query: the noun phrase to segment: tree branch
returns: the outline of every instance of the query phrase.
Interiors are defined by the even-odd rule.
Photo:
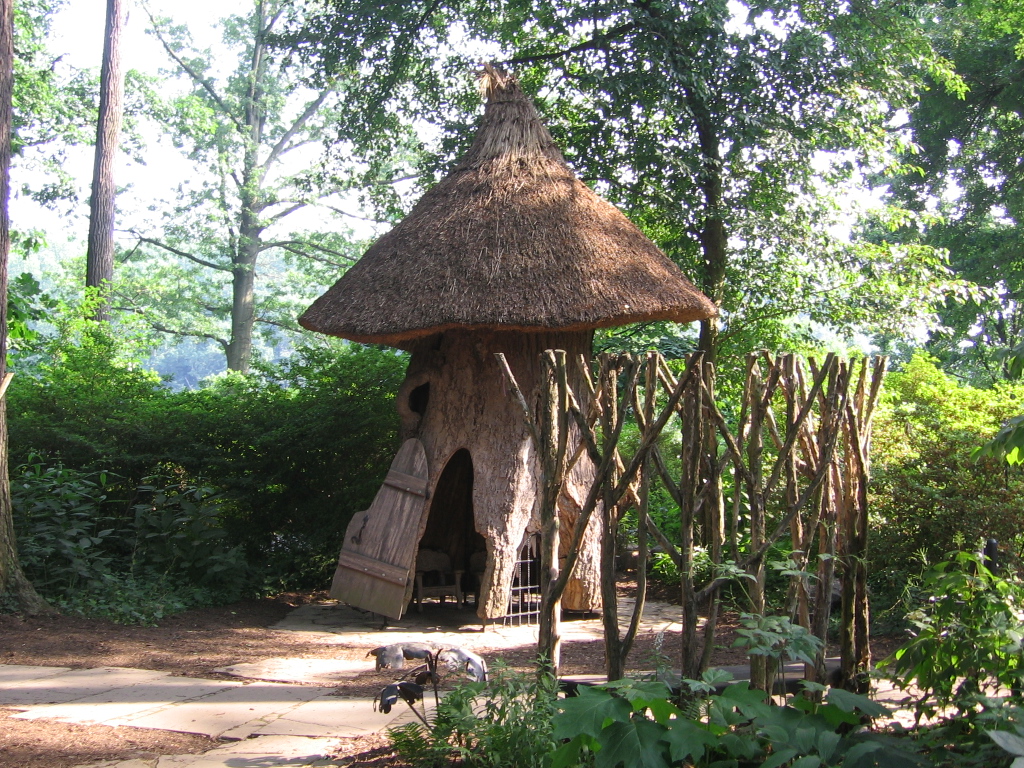
[[[162,242],[154,239],[136,235],[139,242],[153,245],[175,254],[207,268],[227,272],[232,272],[231,267],[220,265],[206,260],[189,253],[173,247]]]
[[[290,325],[282,322],[266,318],[259,317],[255,317],[254,322],[281,328],[290,331],[295,331],[300,330],[294,324]]]
[[[527,64],[564,58],[576,53],[588,50],[595,50],[600,48],[605,44],[637,28],[637,24],[633,22],[628,22],[613,28],[605,32],[597,34],[589,40],[577,44],[562,50],[541,54],[524,55],[512,58],[499,63],[500,66],[506,66],[522,64]]]
[[[299,210],[308,205],[308,203],[301,201],[294,201],[289,207],[267,217],[267,220],[271,222],[276,222]],[[277,201],[277,203],[282,203],[288,201]]]
[[[271,248],[278,247],[289,251],[298,255],[306,256],[312,259],[336,266],[343,266],[325,259],[318,259],[314,256],[299,249],[297,246],[304,246],[334,256],[347,262],[350,265],[358,259],[334,250],[317,244],[296,240],[290,240],[288,241],[276,241],[264,243],[260,248],[261,252]]]
[[[335,89],[329,89],[322,92],[310,103],[299,117],[289,127],[270,151],[262,165],[265,173],[285,150],[287,144],[304,126],[307,121],[317,112],[329,95],[333,93]]]
[[[206,92],[226,117],[233,123],[237,130],[244,133],[244,127],[231,112],[228,106],[214,89],[210,81],[189,65],[171,46],[164,36],[155,18],[147,5],[143,3],[143,8],[149,19],[155,35],[170,58],[198,85]]]
[[[164,333],[177,336],[191,338],[206,338],[215,341],[226,351],[229,345],[227,341],[213,334],[175,329],[169,328],[158,323],[148,320],[151,327],[155,330]]]
[[[320,202],[318,202],[313,205],[325,208],[336,214],[361,221],[365,221],[377,224],[386,224],[391,223],[386,221],[367,217],[350,213],[339,208]]]

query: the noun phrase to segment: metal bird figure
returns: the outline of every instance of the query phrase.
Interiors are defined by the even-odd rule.
[[[374,709],[388,714],[399,698],[405,701],[410,707],[414,707],[414,703],[423,699],[423,687],[414,683],[405,681],[404,682],[394,683],[384,687],[374,702]]]
[[[375,667],[378,672],[383,669],[400,669],[404,668],[404,656],[401,644],[391,644],[393,645],[383,646],[370,650],[367,655],[376,657]]]
[[[400,644],[401,646],[403,655],[405,660],[421,659],[425,659],[437,651],[437,647],[431,644],[420,642],[404,642]]]

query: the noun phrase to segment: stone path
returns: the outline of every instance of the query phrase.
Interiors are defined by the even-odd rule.
[[[387,714],[374,711],[371,698],[347,699],[330,695],[330,688],[258,681],[249,682],[187,678],[156,671],[110,667],[80,670],[64,668],[5,665],[0,666],[0,704],[21,710],[15,718],[30,719],[47,718],[65,722],[173,730],[238,741],[199,755],[182,755],[149,760],[131,760],[104,764],[116,768],[248,766],[293,766],[322,765],[341,738],[367,735],[414,718],[404,703]]]
[[[329,756],[336,753],[341,739],[368,735],[416,719],[403,702],[386,715],[374,710],[372,699],[334,697],[330,684],[372,669],[372,660],[292,659],[267,659],[259,663],[234,665],[217,670],[238,676],[240,680],[212,680],[171,676],[167,672],[110,667],[86,669],[0,665],[0,705],[22,710],[13,717],[28,719],[47,718],[71,723],[150,728],[202,734],[230,742],[204,753],[92,764],[89,768],[219,768],[338,765]],[[338,604],[318,604],[299,607],[271,629],[302,634],[310,641],[368,648],[409,639],[480,650],[536,644],[536,628],[460,624],[473,614],[435,609],[425,614],[410,613],[398,626],[382,628],[378,617]],[[648,602],[642,624],[643,631],[679,631],[679,606]],[[565,639],[603,639],[600,618],[562,623]],[[889,690],[878,697],[890,706],[903,695]],[[633,606],[622,605],[624,615]]]
[[[369,735],[416,718],[403,703],[386,715],[374,710],[372,699],[336,697],[329,686],[341,677],[353,677],[372,668],[372,659],[354,661],[325,659],[267,659],[259,663],[234,665],[217,670],[238,676],[240,680],[208,680],[173,676],[159,671],[109,667],[89,669],[0,665],[0,705],[22,710],[14,717],[28,719],[48,718],[71,723],[150,728],[196,733],[233,742],[201,754],[107,762],[90,768],[223,768],[243,766],[327,766],[341,739]],[[302,634],[312,642],[371,647],[411,639],[473,649],[525,646],[536,644],[536,627],[481,626],[470,611],[435,605],[422,614],[412,611],[399,624],[383,628],[379,617],[342,605],[329,603],[301,606],[271,629]],[[646,631],[677,628],[679,608],[649,602],[643,623]],[[603,637],[600,618],[563,623],[566,639],[599,639]]]

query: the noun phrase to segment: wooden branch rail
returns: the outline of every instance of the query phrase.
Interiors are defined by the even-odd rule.
[[[862,361],[853,377],[854,366],[830,354],[821,362],[765,353],[748,355],[742,399],[735,424],[730,424],[715,401],[715,371],[697,354],[691,355],[678,379],[662,356],[601,355],[594,370],[585,358],[576,358],[571,379],[565,353],[547,351],[542,360],[544,375],[535,413],[502,355],[497,355],[499,366],[526,420],[544,482],[539,507],[542,532],[542,611],[539,649],[558,670],[558,603],[573,573],[588,526],[597,511],[602,531],[602,593],[608,675],[619,677],[639,627],[645,596],[649,536],[679,567],[684,629],[682,668],[687,675],[699,674],[709,661],[722,589],[733,577],[719,574],[698,588],[692,577],[696,545],[704,544],[715,567],[723,567],[726,541],[731,545],[733,566],[750,574],[750,611],[768,611],[764,586],[764,557],[788,532],[792,538],[791,567],[797,571],[783,611],[817,634],[824,635],[834,566],[843,574],[843,671],[848,683],[863,678],[870,656],[867,644],[867,598],[863,559],[866,543],[871,418],[879,397],[886,360]],[[637,511],[637,601],[623,636],[619,627],[614,567],[616,535],[624,513],[634,506]],[[596,469],[570,530],[560,530],[558,504],[566,475],[584,458]],[[651,483],[661,483],[679,509],[682,537],[678,543],[666,536],[647,509]],[[680,474],[675,476],[658,440],[674,419],[681,439]],[[619,451],[628,413],[632,412],[640,440],[627,461]],[[808,564],[815,564],[818,588],[812,601],[806,590]],[[702,604],[709,612],[701,645],[697,637],[697,609]],[[770,686],[772,669],[752,669],[756,685]],[[725,487],[728,474],[732,498],[727,511]],[[823,673],[820,662],[809,672]]]

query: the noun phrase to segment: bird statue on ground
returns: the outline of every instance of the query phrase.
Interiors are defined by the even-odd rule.
[[[381,692],[374,702],[374,708],[387,715],[400,697],[411,707],[423,698],[423,687],[411,682],[403,681],[387,685]]]
[[[486,661],[480,656],[470,651],[460,648],[449,648],[439,651],[438,656],[438,662],[446,665],[453,671],[465,673],[473,682],[487,682],[487,668]]]
[[[376,657],[375,667],[378,672],[384,669],[403,669],[405,660],[424,659],[429,655],[436,652],[436,647],[428,643],[416,642],[402,642],[378,647],[369,651],[367,655]]]

